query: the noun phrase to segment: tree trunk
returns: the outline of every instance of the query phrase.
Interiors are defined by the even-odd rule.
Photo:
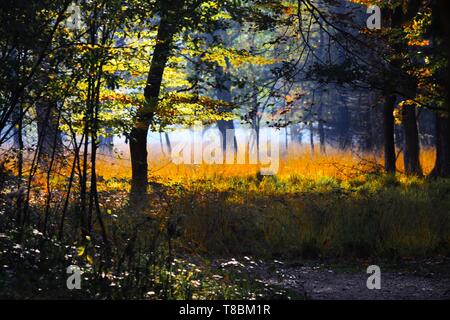
[[[404,106],[402,112],[403,119],[404,139],[404,159],[405,173],[408,175],[414,175],[421,176],[423,172],[420,163],[420,146],[416,112],[416,106]]]
[[[320,142],[320,150],[322,154],[326,154],[326,149],[325,132],[324,123],[325,121],[323,117],[323,106],[322,102],[321,102],[318,109],[318,130]]]
[[[311,121],[309,125],[310,137],[310,141],[311,153],[313,159],[315,155],[314,132],[314,125],[312,121]]]
[[[216,91],[216,95],[217,99],[228,103],[232,103],[231,86],[231,81],[229,73],[225,71],[223,67],[217,66],[215,69]],[[234,121],[232,120],[220,120],[216,123],[221,134],[222,145],[222,149],[225,151],[227,147],[227,130],[235,130]],[[233,133],[234,150],[237,151],[237,144],[236,137]],[[228,68],[230,65],[229,58],[225,58]],[[220,112],[225,112],[230,111],[225,108],[221,108]]]
[[[234,121],[232,120],[219,120],[217,123],[218,128],[221,134],[222,149],[225,151],[227,148],[228,141],[227,140],[227,130],[235,130]],[[233,148],[236,152],[237,148],[237,142],[236,137],[233,133],[233,144],[234,146]]]
[[[436,117],[436,159],[435,166],[430,176],[439,177],[450,177],[450,91],[449,83],[450,79],[450,66],[447,66],[445,78],[443,85],[444,88],[445,104],[442,112],[437,112]],[[447,60],[450,60],[450,43],[449,39],[450,35],[450,22],[448,19],[447,15],[450,8],[450,2],[443,0],[437,0],[433,2],[433,33],[435,37],[442,38],[441,46],[436,49],[446,52]]]
[[[40,102],[36,104],[37,121],[38,137],[38,145],[41,146],[41,152],[44,156],[48,157],[53,153],[54,149],[57,155],[62,151],[62,140],[61,131],[59,130],[59,126],[57,112],[57,102]]]
[[[394,127],[394,111],[396,99],[396,95],[391,95],[386,97],[386,98],[383,110],[383,116],[384,138],[384,150],[385,170],[387,173],[391,173],[395,174],[396,170],[396,157],[395,150]]]
[[[435,166],[430,175],[433,177],[450,177],[450,119],[447,115],[436,113],[436,159]]]
[[[296,145],[301,145],[302,143],[303,138],[302,133],[302,129],[300,124],[293,124],[291,127],[291,144]]]
[[[176,19],[163,12],[159,28],[151,65],[144,94],[146,100],[145,105],[140,107],[132,130],[130,134],[130,148],[132,167],[131,196],[130,199],[133,204],[143,204],[142,200],[147,194],[148,185],[147,140],[149,129],[154,117],[156,110],[165,68],[171,53],[174,34],[177,30]]]
[[[112,135],[111,136],[112,130],[108,128],[106,130],[106,134],[105,136],[101,135],[99,137],[99,150],[101,155],[109,156],[113,156],[114,152],[114,139]]]
[[[171,156],[172,152],[172,147],[169,135],[167,132],[164,133],[165,137],[166,145],[167,147],[169,156]]]

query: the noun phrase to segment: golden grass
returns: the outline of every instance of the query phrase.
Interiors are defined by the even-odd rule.
[[[177,188],[167,188],[167,194],[171,196],[170,204],[162,205],[159,196],[148,208],[149,215],[162,217],[169,212],[177,217],[184,217],[182,243],[195,243],[195,247],[208,253],[279,256],[316,255],[388,255],[398,256],[448,253],[450,240],[448,232],[450,223],[448,196],[448,180],[440,180],[427,183],[425,179],[408,178],[402,175],[396,177],[368,174],[382,171],[382,154],[360,154],[328,148],[326,155],[316,152],[313,157],[309,148],[293,146],[282,159],[277,178],[255,179],[259,168],[254,165],[175,165],[160,153],[150,152],[149,160],[152,181],[180,183],[183,187],[183,193]],[[122,206],[126,210],[117,216],[132,220],[125,206],[132,166],[126,154],[120,159],[100,155],[97,168],[101,198],[109,201],[104,208],[120,212]],[[62,190],[53,194],[54,203],[60,203],[64,197],[70,165],[59,166],[52,180],[53,190]],[[45,170],[34,179],[32,197],[37,205],[45,204],[46,177]],[[433,167],[435,156],[433,150],[423,150],[421,157],[424,173],[428,174]],[[403,170],[401,155],[397,164],[399,171]]]
[[[281,157],[279,170],[277,176],[281,178],[285,178],[296,175],[314,179],[322,177],[332,177],[344,180],[373,172],[377,170],[382,170],[383,162],[383,154],[360,154],[350,151],[345,151],[328,148],[325,154],[316,151],[314,156],[309,148],[300,146],[293,146]],[[178,165],[171,163],[170,159],[159,152],[154,153],[149,152],[150,174],[156,178],[164,180],[168,179],[175,181],[190,179],[196,180],[213,178],[217,176],[232,177],[243,177],[256,175],[259,170],[259,166],[246,164],[242,165]],[[97,171],[100,176],[107,180],[112,178],[127,179],[131,178],[131,165],[127,155],[121,159],[101,156],[98,162]],[[422,150],[421,161],[425,174],[430,173],[434,165],[435,157],[435,150]],[[404,170],[402,154],[397,161],[397,168],[401,174]]]
[[[313,156],[310,147],[292,145],[287,152],[280,152],[280,165],[276,176],[281,179],[286,179],[292,176],[299,176],[315,180],[325,177],[336,178],[342,180],[354,179],[370,173],[382,172],[383,166],[383,154],[362,154],[350,151],[345,151],[328,148],[325,154],[316,151]],[[149,170],[153,181],[183,183],[191,181],[213,179],[217,177],[242,177],[255,176],[260,170],[260,166],[247,164],[241,165],[176,165],[156,147],[149,150]],[[97,163],[97,173],[99,177],[99,191],[117,190],[129,191],[129,185],[128,181],[131,177],[131,164],[128,152],[124,152],[120,157],[99,155]],[[51,181],[56,189],[58,185],[65,184],[70,174],[71,164],[62,165],[57,162]],[[430,173],[434,165],[435,157],[434,149],[422,150],[421,161],[425,174]],[[41,170],[38,170],[33,180],[33,187],[46,189],[46,167]],[[397,163],[398,172],[403,173],[403,159],[401,153]],[[16,171],[11,162],[8,166],[12,173]],[[25,177],[27,173],[29,165],[25,164]]]

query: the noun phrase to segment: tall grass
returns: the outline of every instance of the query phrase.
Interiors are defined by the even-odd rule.
[[[326,153],[312,152],[308,147],[292,144],[287,151],[282,152],[280,162],[280,169],[277,174],[278,177],[288,177],[292,175],[296,175],[315,179],[322,177],[332,177],[340,179],[347,179],[381,170],[383,163],[382,154],[366,153],[355,152],[350,150],[345,151],[328,148]],[[181,181],[191,179],[202,179],[220,176],[246,177],[255,175],[260,170],[260,166],[250,164],[236,165],[177,165],[172,163],[170,158],[160,152],[158,147],[153,146],[149,153],[150,174],[157,178]],[[106,179],[129,179],[131,175],[131,166],[128,153],[124,152],[120,158],[115,157],[100,157],[97,172]],[[424,150],[421,154],[421,161],[425,174],[430,173],[434,166],[435,154],[434,150]],[[404,172],[403,158],[401,153],[397,161],[397,167],[400,173]]]
[[[309,148],[292,146],[281,159],[280,170],[276,176],[258,177],[259,167],[254,165],[175,165],[161,155],[152,155],[151,172],[153,179],[169,186],[176,185],[182,186],[183,191],[172,199],[170,204],[183,221],[183,235],[178,244],[195,243],[196,248],[203,253],[226,255],[246,254],[272,257],[367,256],[397,257],[402,256],[420,256],[450,253],[450,182],[445,180],[435,181],[406,177],[402,174],[404,161],[400,155],[396,165],[400,173],[395,177],[382,175],[382,155],[358,153],[328,149],[326,154],[318,153],[312,154]],[[99,172],[108,181],[120,185],[119,177],[126,180],[129,176],[128,160],[118,160],[113,163],[105,160],[100,162]],[[420,156],[425,175],[433,169],[435,156],[433,150],[424,150]]]
[[[166,194],[164,200],[153,194],[146,214],[154,216],[172,214],[171,221],[180,221],[180,236],[178,245],[189,251],[195,246],[196,252],[224,255],[246,254],[272,257],[366,256],[383,256],[390,257],[446,254],[450,253],[450,180],[429,181],[422,178],[406,177],[400,173],[395,177],[382,175],[382,159],[380,155],[372,154],[361,155],[353,152],[328,149],[326,155],[316,152],[313,156],[310,149],[293,145],[281,160],[280,170],[276,176],[262,177],[258,175],[259,167],[254,165],[175,165],[166,157],[156,152],[150,155],[150,171],[152,180],[164,184]],[[102,199],[118,193],[123,195],[101,206],[108,217],[113,213],[127,214],[122,208],[125,203],[131,172],[129,161],[126,154],[121,158],[101,157],[98,164],[99,184]],[[421,156],[424,173],[430,172],[434,162],[434,151],[424,150]],[[57,190],[57,184],[64,184],[68,166],[62,166],[52,182]],[[45,176],[37,176],[34,182],[36,186],[45,186]],[[401,156],[397,164],[399,171],[403,170]],[[59,201],[57,192],[53,201]]]
[[[229,255],[237,254],[292,258],[299,257],[368,257],[373,256],[391,258],[410,256],[426,256],[450,253],[450,181],[427,182],[417,179],[369,176],[352,180],[342,180],[324,177],[315,180],[297,176],[292,176],[286,179],[267,177],[260,181],[254,177],[207,180],[190,184],[190,197],[181,197],[177,205],[180,213],[184,214],[184,241],[192,241],[206,253]]]

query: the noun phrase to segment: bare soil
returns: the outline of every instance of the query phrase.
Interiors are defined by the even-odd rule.
[[[249,260],[240,262],[242,267],[248,271],[250,276],[266,284],[294,292],[299,296],[314,300],[450,300],[450,258],[435,258],[432,259],[400,261],[396,263],[380,264],[381,272],[381,290],[369,290],[366,283],[370,274],[367,274],[367,266],[371,265],[366,261],[354,261],[350,263],[327,263],[315,261],[303,261],[292,263],[284,263],[279,261],[267,262]]]
[[[269,279],[269,283],[276,284],[287,289],[304,292],[309,299],[318,300],[418,300],[433,300],[450,299],[450,279],[439,274],[419,275],[391,272],[382,272],[381,290],[369,290],[366,285],[368,275],[363,272],[355,273],[318,269],[311,267],[301,267],[299,268],[290,268],[280,270],[285,275],[281,281],[275,278]]]

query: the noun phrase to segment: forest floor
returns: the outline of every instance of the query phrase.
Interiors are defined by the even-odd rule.
[[[366,285],[367,280],[370,275],[366,273],[367,267],[367,262],[361,261],[343,263],[327,262],[309,260],[286,263],[276,260],[271,262],[253,261],[247,257],[248,261],[239,262],[235,260],[224,264],[228,266],[232,265],[247,271],[250,277],[257,278],[257,282],[262,282],[266,285],[277,287],[287,292],[293,293],[295,297],[301,297],[310,300],[450,300],[450,258],[440,258],[402,261],[395,264],[391,263],[381,264],[381,290],[369,290]]]
[[[375,170],[365,169],[348,159],[346,164],[326,166],[327,160],[293,172],[316,172],[315,176],[297,174],[262,177],[252,172],[250,167],[240,168],[236,175],[229,176],[215,168],[204,167],[193,168],[190,174],[170,171],[152,178],[150,197],[139,215],[128,204],[129,179],[122,168],[115,172],[112,165],[103,168],[98,190],[101,203],[101,215],[112,251],[104,243],[99,225],[95,225],[92,234],[84,239],[78,236],[80,214],[75,193],[63,220],[57,209],[66,199],[66,179],[55,179],[52,200],[56,210],[46,219],[45,175],[37,177],[31,196],[29,211],[30,225],[22,231],[16,228],[17,202],[13,195],[17,181],[13,175],[5,175],[0,195],[0,298],[123,299],[300,299],[375,300],[450,299],[450,179],[431,180],[414,177],[382,175]],[[66,290],[67,265],[78,265],[84,274],[85,291],[75,292]],[[366,284],[369,275],[366,271],[369,265],[380,265],[382,290],[368,290]],[[63,241],[57,238],[63,225]],[[324,168],[319,175],[319,164]],[[42,231],[47,224],[47,235]]]

